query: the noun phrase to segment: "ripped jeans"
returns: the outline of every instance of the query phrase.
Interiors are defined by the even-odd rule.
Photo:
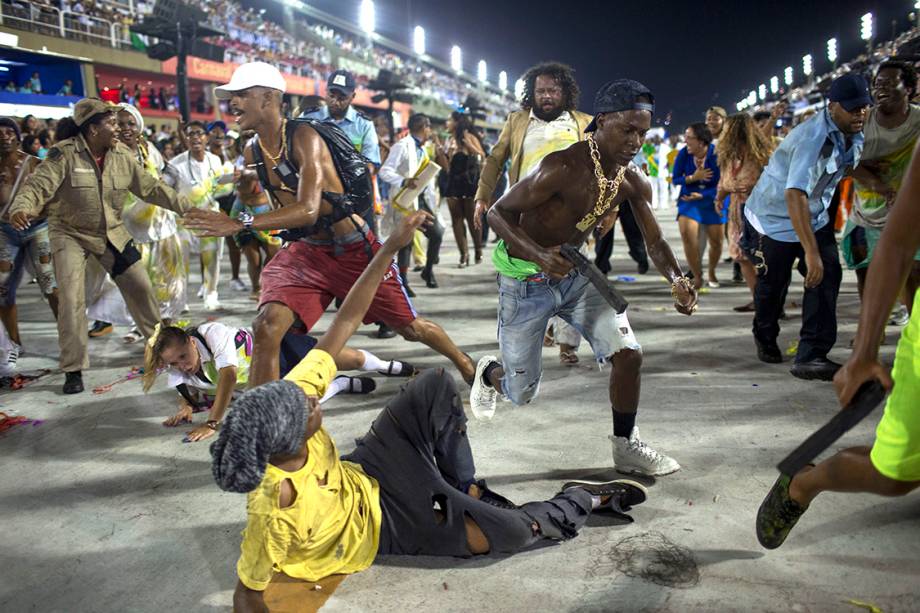
[[[540,274],[523,281],[499,274],[498,337],[504,373],[501,392],[515,405],[527,404],[537,396],[542,375],[542,356],[544,332],[551,317],[558,316],[573,327],[589,342],[599,364],[609,361],[612,355],[623,349],[642,351],[625,313],[619,314],[604,300],[587,278],[573,270],[558,282]]]
[[[55,281],[47,221],[43,220],[34,224],[25,231],[19,231],[7,223],[0,224],[0,266],[8,262],[10,270],[0,270],[0,304],[7,306],[15,305],[16,292],[21,282],[24,270],[28,267],[31,273],[35,275],[43,296],[51,295],[57,286]]]
[[[563,540],[575,537],[591,513],[591,497],[586,491],[578,489],[558,494],[550,501],[527,503],[516,509],[498,508],[474,498],[465,493],[475,480],[475,468],[466,428],[466,417],[453,378],[442,369],[431,369],[424,372],[404,386],[386,405],[352,453],[341,459],[359,464],[366,474],[378,481],[383,516],[378,554],[470,556],[465,525],[467,516],[477,524],[488,540],[491,553],[513,553],[544,539]],[[434,513],[436,504],[441,514]]]

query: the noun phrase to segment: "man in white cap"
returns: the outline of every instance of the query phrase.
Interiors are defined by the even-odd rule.
[[[244,214],[233,220],[221,212],[196,210],[187,215],[187,227],[205,236],[226,236],[245,230],[285,230],[281,236],[290,243],[262,271],[259,313],[254,321],[255,345],[249,381],[252,387],[279,378],[279,350],[282,337],[293,326],[310,329],[335,297],[343,299],[381,245],[361,217],[374,202],[368,167],[344,133],[334,124],[307,119],[287,120],[281,112],[285,81],[276,67],[259,61],[239,66],[228,84],[216,88],[217,98],[227,100],[242,132],[251,129],[257,133],[244,150],[244,160],[276,204],[274,211],[255,216]],[[471,358],[459,350],[440,326],[417,316],[402,284],[396,266],[392,265],[377,291],[364,322],[382,322],[392,327],[407,340],[423,342],[454,362],[466,382],[472,382],[475,367]]]

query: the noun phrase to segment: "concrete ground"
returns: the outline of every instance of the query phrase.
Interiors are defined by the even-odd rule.
[[[576,539],[516,555],[468,559],[382,558],[369,570],[346,579],[327,601],[322,611],[430,610],[435,611],[858,611],[851,599],[873,604],[886,612],[920,610],[920,495],[898,500],[828,494],[817,499],[783,548],[769,553],[758,546],[753,529],[757,507],[776,476],[775,463],[836,411],[831,384],[793,379],[788,365],[765,365],[755,359],[749,316],[730,309],[748,300],[746,288],[729,284],[702,296],[700,311],[689,320],[672,309],[667,285],[653,273],[619,285],[631,301],[630,318],[645,351],[640,423],[645,440],[678,459],[684,470],[650,484],[650,500],[634,510],[635,523],[623,525],[597,515]],[[111,392],[95,396],[90,389],[117,379],[142,362],[142,346],[125,346],[117,333],[90,343],[93,368],[84,374],[88,392],[75,397],[62,396],[60,371],[0,398],[1,410],[45,421],[18,427],[0,436],[0,511],[4,533],[0,556],[0,611],[229,611],[246,498],[218,490],[211,477],[207,443],[182,444],[183,433],[160,425],[175,406],[175,394],[162,382],[146,397],[137,380],[116,385]],[[560,366],[554,349],[544,349],[545,375],[538,400],[522,408],[502,402],[490,423],[471,421],[469,429],[479,473],[497,490],[519,502],[551,496],[565,479],[593,475],[612,476],[607,372],[600,373],[583,345],[577,367]],[[461,348],[476,357],[496,352],[496,292],[490,263],[456,270],[457,252],[449,238],[438,273],[442,288],[428,291],[413,273],[417,310],[443,325]],[[378,391],[370,396],[334,398],[326,407],[326,427],[347,453],[400,381],[378,378]],[[21,368],[56,368],[57,332],[33,285],[21,289],[21,322],[26,351]],[[424,346],[370,337],[373,327],[363,327],[350,344],[430,368],[444,362]],[[845,360],[859,310],[853,276],[847,273],[840,300],[840,334],[833,358]],[[253,303],[223,286],[224,321],[242,325],[252,320]],[[878,411],[839,442],[838,447],[871,442]],[[635,276],[618,229],[615,273]],[[799,317],[791,309],[779,343],[784,350],[797,336]],[[672,209],[659,217],[673,246],[683,260]],[[898,329],[890,328],[884,355],[891,360]],[[797,278],[789,300],[799,301],[802,282]],[[730,265],[722,264],[721,278],[730,281]],[[331,315],[327,313],[316,329],[325,329]]]

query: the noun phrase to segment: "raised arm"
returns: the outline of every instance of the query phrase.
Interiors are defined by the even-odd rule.
[[[361,323],[387,270],[391,266],[393,258],[401,248],[411,241],[416,230],[431,222],[432,216],[422,210],[404,217],[397,230],[391,234],[352,287],[329,328],[317,342],[316,348],[326,352],[335,358]]]
[[[562,278],[572,269],[572,263],[560,255],[559,246],[545,247],[538,244],[520,228],[520,218],[522,214],[537,208],[563,189],[569,182],[569,170],[564,152],[557,152],[549,155],[543,159],[535,172],[519,182],[493,205],[488,214],[489,225],[500,238],[504,239],[510,250],[519,258],[529,260],[539,265],[544,272],[554,278]]]

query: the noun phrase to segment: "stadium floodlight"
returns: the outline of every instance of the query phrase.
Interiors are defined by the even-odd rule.
[[[793,69],[790,65],[784,69],[784,82],[787,86],[791,86],[793,83]]]
[[[770,92],[775,95],[779,89],[779,80],[777,76],[773,76],[770,80]]]
[[[746,107],[746,100],[744,100],[736,103],[736,110],[739,112],[743,111]]]
[[[452,69],[456,72],[462,72],[462,52],[460,46],[454,45],[451,50],[450,55],[450,62]]]
[[[419,26],[415,26],[413,33],[413,49],[417,55],[424,55],[426,50],[425,39],[425,31],[423,27]]]
[[[860,36],[862,40],[869,41],[873,38],[873,14],[870,12],[863,15],[860,21],[861,25],[860,30]]]
[[[508,79],[506,71],[500,71],[498,78],[498,87],[503,91],[507,91]]]
[[[518,79],[515,83],[514,90],[514,94],[516,99],[521,99],[523,96],[525,88],[525,81],[522,79]]]
[[[751,90],[747,96],[747,100],[748,106],[753,106],[756,104],[757,100],[757,93],[755,90]]]
[[[803,67],[803,74],[807,77],[811,76],[813,69],[813,59],[811,54],[808,54],[802,57]]]
[[[479,60],[477,68],[477,76],[480,81],[487,82],[487,65],[485,60]]]
[[[827,41],[827,58],[830,62],[835,64],[838,58],[837,47],[837,38],[832,38]]]
[[[758,96],[761,101],[765,100],[766,96],[766,85],[764,84],[760,84],[758,88]]]
[[[365,33],[370,34],[374,33],[375,29],[375,9],[373,0],[361,0],[359,11],[359,26]]]

